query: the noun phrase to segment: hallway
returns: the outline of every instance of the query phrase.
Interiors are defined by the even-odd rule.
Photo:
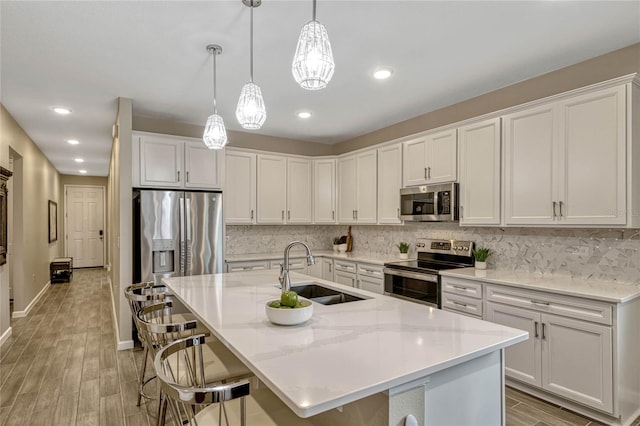
[[[116,351],[110,293],[106,270],[99,269],[76,270],[72,283],[53,284],[27,317],[12,319],[12,336],[0,349],[0,425],[149,425],[155,422],[155,403],[135,407],[136,393],[137,362],[141,364],[142,350]],[[152,422],[148,420],[147,408],[151,414]]]

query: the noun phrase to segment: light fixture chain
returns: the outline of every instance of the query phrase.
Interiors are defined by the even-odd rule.
[[[250,82],[253,82],[253,4],[250,8]]]
[[[316,21],[316,0],[313,0],[312,3],[312,20],[315,21]]]
[[[214,97],[213,95],[214,114],[217,114],[217,99],[216,101],[217,96],[216,77],[216,61],[217,53],[215,49],[213,51],[213,91]]]

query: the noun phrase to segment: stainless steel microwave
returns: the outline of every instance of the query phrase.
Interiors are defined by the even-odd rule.
[[[445,183],[447,184],[427,185],[404,188],[400,189],[400,219],[406,221],[458,221],[458,183]]]

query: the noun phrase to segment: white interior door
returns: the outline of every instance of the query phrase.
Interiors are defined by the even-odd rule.
[[[66,248],[67,256],[73,258],[73,264],[75,268],[104,266],[104,188],[88,186],[66,186],[66,231],[67,243]]]

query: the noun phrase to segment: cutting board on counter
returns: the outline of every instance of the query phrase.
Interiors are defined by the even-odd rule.
[[[348,228],[347,239],[347,243],[346,241],[347,247],[346,252],[351,252],[353,247],[353,238],[351,232],[351,226],[349,226]]]

